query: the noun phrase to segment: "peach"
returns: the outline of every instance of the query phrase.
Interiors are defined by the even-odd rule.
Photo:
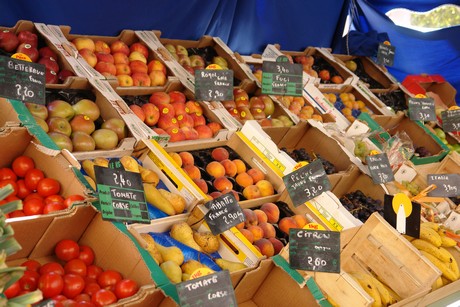
[[[272,183],[267,180],[264,179],[257,182],[256,181],[256,185],[259,189],[262,197],[274,195],[274,188],[272,184]]]
[[[195,140],[199,138],[198,132],[193,128],[191,128],[187,126],[183,126],[179,129],[182,130],[185,136],[186,140]]]
[[[272,244],[274,248],[274,253],[275,255],[279,254],[279,252],[284,248],[284,244],[278,239],[273,237],[272,238],[268,238],[268,239]]]
[[[253,181],[252,177],[245,172],[242,172],[237,175],[235,179],[238,184],[242,187],[245,188],[248,186],[253,185]]]
[[[211,122],[206,125],[211,129],[212,133],[213,131],[213,136],[215,136],[222,128],[223,130],[223,126],[220,124],[216,122]]]
[[[207,173],[215,178],[220,177],[225,175],[225,169],[223,165],[216,161],[213,161],[206,165],[206,171]]]
[[[244,162],[240,159],[235,159],[233,160],[232,160],[235,164],[237,168],[237,174],[239,174],[245,172],[246,172],[246,166]]]
[[[250,175],[253,179],[254,183],[256,183],[261,180],[265,179],[265,176],[263,172],[258,169],[254,168],[252,168],[247,171],[248,175]]]
[[[138,118],[142,121],[146,120],[145,119],[145,114],[140,105],[133,104],[129,106],[129,107]]]
[[[240,231],[252,245],[253,241],[254,243],[254,236],[250,230],[246,229],[240,229]]]
[[[174,116],[170,116],[169,114],[160,113],[160,116],[158,120],[157,125],[158,127],[163,129],[166,130],[171,127],[174,127],[179,128],[179,125],[176,118]]]
[[[188,174],[191,179],[197,179],[201,178],[201,173],[198,167],[194,165],[185,165],[183,168],[184,171]]]
[[[223,160],[219,162],[224,166],[225,170],[225,174],[230,177],[234,177],[236,175],[237,171],[236,166],[231,160],[227,159]]]
[[[235,226],[235,227],[240,230],[243,229],[244,229],[245,225],[245,223],[243,222],[240,223]]]
[[[258,209],[254,210],[254,212],[256,213],[258,220],[258,224],[263,223],[268,221],[268,218],[266,214],[262,210]]]
[[[259,189],[256,185],[249,185],[243,189],[243,195],[247,200],[259,198],[261,197],[261,193]]]
[[[184,127],[184,126],[192,128],[194,127],[194,123],[192,118],[189,114],[183,113],[185,114],[180,114],[178,115],[176,114],[178,122],[180,127]],[[173,105],[173,107],[175,111],[175,107]]]
[[[201,125],[199,126],[195,126],[194,129],[198,132],[199,138],[200,139],[205,139],[212,138],[213,136],[212,130],[207,126],[205,125]]]
[[[169,154],[170,156],[175,162],[179,167],[182,167],[182,159],[178,153],[174,152],[170,152]]]
[[[264,212],[266,215],[269,223],[277,223],[279,219],[280,212],[278,206],[276,206],[276,204],[269,202],[271,203],[264,203],[260,208],[260,210]]]
[[[211,192],[209,195],[214,199],[215,199],[221,196],[222,194],[222,193],[218,191],[214,191],[215,192]]]
[[[231,189],[226,189],[222,191],[222,194],[232,193],[237,201],[239,201],[239,195],[235,190]]]
[[[206,125],[206,118],[202,115],[198,115],[195,113],[187,113],[191,116],[192,120],[193,118],[194,126]]]
[[[181,157],[182,163],[183,166],[190,165],[194,165],[194,158],[192,154],[188,152],[184,151],[185,152],[180,152],[179,155]]]
[[[308,222],[307,218],[303,215],[297,214],[292,216],[292,218],[295,220],[298,227],[296,228],[303,228]]]
[[[278,225],[280,230],[287,234],[289,234],[289,229],[294,228],[298,228],[298,226],[296,220],[291,217],[283,217],[280,221],[279,219]]]
[[[161,103],[168,104],[170,103],[170,97],[167,93],[163,91],[158,91],[160,92],[154,92],[149,98],[149,102],[154,104],[156,105]]]
[[[258,223],[257,215],[256,214],[253,210],[245,208],[241,210],[243,211],[243,213],[245,216],[245,227],[248,227],[252,225],[257,225]]]
[[[171,98],[170,104],[174,107],[175,112],[176,116],[181,115],[187,114],[189,117],[190,115],[186,113],[185,109],[185,105],[183,102],[175,101]],[[192,121],[192,127],[194,126],[194,122],[192,117],[190,117]]]
[[[184,112],[185,110],[185,106],[186,98],[185,94],[179,91],[172,91],[167,94],[170,96],[171,103],[182,103],[184,106]]]
[[[166,129],[166,133],[170,136],[169,142],[175,142],[187,140],[186,139],[184,132],[179,128],[172,126]]]
[[[199,103],[191,100],[186,102],[186,109],[187,113],[192,114],[190,113],[195,113],[198,115],[202,115],[203,113],[203,109]]]
[[[160,104],[156,104],[160,112],[160,114],[168,115],[174,117],[175,117],[175,112],[174,108],[171,104],[167,103],[158,103]]]
[[[203,193],[207,194],[208,192],[208,186],[205,180],[201,178],[196,178],[192,180],[194,181],[194,182]]]
[[[225,160],[229,158],[229,152],[223,147],[217,147],[212,150],[211,155],[212,158],[217,161],[221,161]]]
[[[152,129],[156,134],[161,135],[167,135],[166,131],[164,129],[157,127],[153,127]]]
[[[277,236],[276,235],[276,231],[273,225],[269,223],[265,222],[260,223],[260,221],[258,225],[262,229],[264,233],[263,237],[265,238],[269,238]]]
[[[117,52],[112,54],[114,59],[114,64],[129,64],[129,59],[127,55],[121,52]]]
[[[246,228],[252,233],[254,237],[254,241],[256,241],[263,238],[264,233],[262,228],[257,225],[251,225]]]
[[[231,181],[226,177],[225,176],[221,176],[214,179],[213,184],[214,187],[218,190],[222,192],[223,191],[229,189],[229,190],[233,189],[233,185]]]
[[[266,257],[270,257],[274,256],[275,253],[273,245],[269,240],[265,238],[260,238],[262,239],[256,240],[254,241],[254,245],[258,247],[260,250],[262,255],[265,255]]]

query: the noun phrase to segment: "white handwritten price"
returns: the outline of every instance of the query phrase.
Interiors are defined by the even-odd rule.
[[[304,190],[305,192],[308,198],[309,197],[313,195],[316,195],[323,190],[323,187],[321,185],[317,187],[317,188],[313,186],[314,187],[306,188]]]
[[[18,96],[22,97],[22,99],[23,101],[28,100],[33,97],[34,97],[35,93],[31,90],[29,90],[27,86],[24,86],[24,87],[19,84],[16,84],[17,94]]]
[[[208,93],[209,97],[217,98],[221,98],[224,97],[224,93],[221,92],[217,90],[208,90]]]
[[[323,259],[316,257],[314,258],[310,256],[306,258],[308,259],[307,260],[308,264],[314,268],[317,267],[322,267],[327,265],[327,261]]]
[[[454,131],[460,131],[460,123],[452,123],[452,127]]]
[[[443,184],[443,189],[444,187],[445,192],[453,192],[457,193],[458,190],[456,186],[453,186],[449,184]]]
[[[223,216],[223,219],[226,224],[230,224],[232,220],[237,220],[239,218],[244,219],[242,211],[240,211],[236,212],[227,214],[227,216]],[[232,219],[231,220],[230,220],[228,219]]]
[[[279,65],[277,65],[276,68],[278,73],[287,74],[289,73],[289,69],[286,68],[286,67]]]
[[[127,186],[130,187],[131,187],[132,184],[130,180],[125,180],[122,174],[113,173],[114,179],[115,184],[119,185],[123,187]]]
[[[426,121],[430,118],[430,115],[425,113],[419,112],[419,120]]]
[[[389,176],[387,174],[379,173],[378,174],[379,180],[382,182],[386,182],[388,180]]]

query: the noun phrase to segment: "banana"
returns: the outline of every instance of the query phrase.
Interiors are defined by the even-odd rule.
[[[358,272],[353,272],[355,273],[351,273],[351,274],[359,284],[360,284],[364,291],[370,295],[374,300],[373,304],[371,305],[374,307],[378,307],[382,306],[382,301],[378,290],[371,276],[370,275]]]
[[[444,247],[453,247],[457,245],[457,241],[456,241],[453,239],[446,236],[441,236],[441,242],[442,240],[441,246]]]
[[[382,282],[381,283],[378,279],[371,275],[369,275],[374,283],[379,293],[381,300],[383,306],[388,306],[391,304],[392,298],[389,292]]]
[[[448,262],[448,267],[452,270],[457,277],[457,279],[460,278],[460,276],[459,267],[457,262],[455,258],[453,257],[452,256],[452,260],[449,264]]]
[[[382,285],[386,288],[390,295],[390,305],[394,304],[401,300],[401,297],[389,287],[386,284],[382,283]]]
[[[443,282],[443,286],[447,285],[451,283],[452,282],[443,276],[441,276],[442,282]]]
[[[442,272],[442,276],[451,281],[454,281],[458,279],[458,276],[450,269],[448,265],[429,253],[422,250],[421,249],[421,253],[430,261]]]
[[[415,239],[415,238],[405,234],[402,234],[403,237],[410,242]]]
[[[439,229],[439,225],[438,223],[430,222],[425,222],[421,224],[421,227],[428,227],[436,231],[440,230]]]
[[[442,247],[437,247],[432,244],[429,242],[420,239],[416,239],[411,242],[418,250],[422,250],[429,253],[443,262],[451,264],[454,259],[450,252],[449,252],[445,249]]]
[[[438,289],[442,287],[443,285],[443,281],[441,277],[442,276],[438,277],[434,283],[433,282],[432,289],[433,291]]]
[[[440,235],[434,230],[431,228],[422,226],[421,228],[420,226],[420,239],[427,241],[434,245],[434,246],[439,247],[441,246],[442,242]]]

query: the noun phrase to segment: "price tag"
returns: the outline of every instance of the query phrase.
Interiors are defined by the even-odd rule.
[[[205,214],[205,219],[212,233],[215,235],[222,233],[227,230],[245,221],[245,217],[242,210],[233,194],[231,193],[227,193],[208,202],[204,205],[210,210]]]
[[[294,269],[336,273],[340,273],[340,232],[323,230],[300,229],[292,228],[289,234],[289,259],[290,267]]]
[[[228,269],[208,275],[183,282],[176,285],[177,290],[180,302],[180,306],[185,307],[199,307],[203,306],[210,307],[237,306],[237,304]]]
[[[119,160],[111,161],[108,168],[99,166],[94,167],[95,171],[100,208],[103,219],[108,220],[125,222],[150,223],[147,205],[146,204],[142,181],[140,174],[133,172],[125,171],[122,166]]]
[[[460,109],[455,109],[457,110],[448,110],[441,113],[442,123],[442,127],[445,132],[451,132],[460,131]]]
[[[326,173],[320,160],[318,159],[294,171],[283,177],[283,180],[288,191],[288,193],[293,203],[296,207],[331,189],[331,185]]]
[[[35,307],[54,307],[55,305],[54,300],[50,299],[45,299],[47,300],[44,300],[33,305]]]
[[[437,197],[455,197],[460,195],[460,174],[428,174],[427,179],[428,185],[435,184],[437,188],[427,194],[430,196]]]
[[[408,103],[409,115],[411,120],[431,121],[435,121],[436,117],[434,99],[432,98],[418,98],[410,97]]]
[[[366,158],[367,165],[372,178],[375,184],[380,184],[392,181],[394,181],[394,176],[388,157],[386,153],[382,153],[380,154],[372,155],[368,155]]]
[[[396,48],[394,46],[383,43],[380,43],[378,48],[377,55],[377,64],[382,65],[389,66],[393,66],[395,54],[395,50]]]
[[[46,82],[45,75],[45,65],[25,61],[3,56],[0,56],[0,95],[11,99],[45,105],[45,86]]]
[[[401,234],[406,234],[413,237],[418,238],[420,237],[420,227],[421,205],[415,202],[411,202],[408,196],[403,193],[398,193],[394,195],[385,194],[384,199],[384,219]]]
[[[196,100],[201,101],[218,101],[233,100],[233,70],[225,70],[205,69],[203,70],[195,70],[195,94]]]
[[[289,62],[286,56],[279,56],[275,62],[271,61],[264,61],[262,67],[262,93],[265,94],[283,95],[292,96],[302,96],[303,92],[303,70],[301,64],[294,64]]]

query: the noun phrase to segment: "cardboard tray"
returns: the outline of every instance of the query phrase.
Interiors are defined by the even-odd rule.
[[[433,92],[439,96],[444,104],[449,107],[452,106],[456,106],[457,104],[455,100],[456,92],[455,88],[440,75],[431,75],[421,74],[419,75],[409,75],[402,81],[402,85],[411,93],[415,95],[420,94],[426,94],[429,92]]]

